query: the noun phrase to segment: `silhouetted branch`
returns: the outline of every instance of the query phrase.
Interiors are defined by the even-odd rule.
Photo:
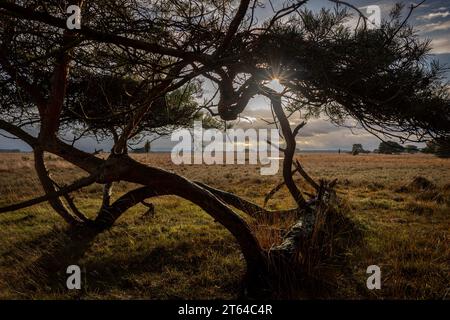
[[[70,193],[78,190],[94,183],[98,177],[95,175],[90,175],[90,176],[82,178],[69,185],[65,187],[60,188],[58,191],[50,193],[44,196],[39,197],[29,200],[16,204],[0,208],[0,213],[10,212],[25,208],[47,201],[58,198],[58,197],[66,195]]]

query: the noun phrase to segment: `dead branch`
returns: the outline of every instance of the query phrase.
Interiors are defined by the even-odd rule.
[[[57,191],[49,193],[43,196],[42,196],[16,204],[0,208],[0,213],[10,212],[29,207],[43,202],[52,200],[57,198],[61,196],[67,195],[70,193],[92,184],[96,181],[97,177],[96,175],[90,175],[90,176],[82,178],[67,186],[61,188]]]
[[[268,202],[275,194],[277,192],[278,192],[285,184],[284,180],[277,185],[268,193],[266,195],[264,199],[264,202],[263,207],[265,208]],[[293,175],[299,170],[296,168],[290,173]]]
[[[74,199],[69,195],[71,194],[67,193],[62,195],[66,201],[69,206],[69,207],[74,214],[84,222],[88,221],[89,220],[77,207],[74,202]],[[52,179],[51,179],[54,185],[60,190],[64,188],[59,185]]]
[[[200,182],[194,182],[198,185],[204,188],[212,193],[226,203],[244,212],[250,216],[254,218],[260,218],[269,219],[274,217],[275,215],[280,216],[298,213],[298,209],[294,208],[285,210],[268,210],[250,201],[244,199],[232,193],[217,189]]]
[[[294,161],[294,165],[295,165],[297,170],[304,179],[317,191],[319,190],[319,186],[306,172],[302,167],[299,161],[296,159],[295,163]]]
[[[102,207],[100,211],[95,220],[95,225],[100,229],[105,229],[111,227],[118,218],[125,212],[130,208],[142,202],[146,199],[152,198],[153,197],[166,195],[167,193],[156,192],[155,190],[149,187],[141,187],[130,191],[123,195],[112,204],[106,207]]]

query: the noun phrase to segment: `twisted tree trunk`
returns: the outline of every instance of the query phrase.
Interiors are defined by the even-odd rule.
[[[292,177],[292,166],[295,149],[295,135],[292,131],[281,107],[281,98],[275,95],[272,100],[274,109],[280,122],[283,134],[286,138],[287,144],[283,166],[283,175],[285,183],[298,205],[297,208],[275,212],[263,208],[251,202],[234,195],[197,182],[193,182],[177,174],[161,169],[147,166],[132,159],[125,154],[112,154],[105,161],[62,142],[55,137],[47,140],[34,138],[19,128],[10,126],[0,122],[1,127],[28,142],[34,148],[36,169],[47,196],[40,199],[48,200],[57,213],[63,217],[70,225],[83,226],[90,230],[91,241],[95,235],[111,227],[118,218],[130,208],[149,198],[166,195],[175,195],[192,202],[200,207],[230,232],[236,240],[241,250],[247,266],[247,285],[251,294],[260,293],[262,288],[271,289],[277,287],[277,276],[290,270],[289,264],[293,262],[301,242],[307,240],[311,235],[316,218],[316,212],[303,197]],[[228,204],[255,218],[269,218],[275,215],[295,214],[300,219],[285,236],[281,245],[268,252],[264,251],[246,220],[230,208]],[[103,185],[105,189],[102,205],[94,220],[89,220],[77,210],[73,202],[69,202],[69,209],[65,207],[59,197],[63,196],[70,199],[69,193],[94,181]],[[56,188],[45,167],[44,152],[49,152],[62,158],[89,173],[89,177],[85,178],[68,186],[64,192],[65,187]],[[109,195],[110,186],[116,181],[125,181],[143,186],[125,194],[110,205]],[[317,199],[321,201],[320,190]],[[33,205],[38,202],[27,201]]]

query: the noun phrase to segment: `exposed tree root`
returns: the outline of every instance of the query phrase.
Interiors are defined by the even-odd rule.
[[[281,298],[298,298],[316,296],[325,296],[336,287],[336,279],[346,262],[344,256],[346,251],[361,241],[362,234],[359,228],[347,216],[347,209],[335,197],[321,200],[306,210],[303,216],[288,231],[280,244],[271,248],[268,253],[270,261],[270,268],[268,276],[272,285],[271,291],[272,297]]]

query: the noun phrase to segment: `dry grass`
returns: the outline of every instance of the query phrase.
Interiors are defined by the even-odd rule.
[[[67,238],[62,231],[64,224],[45,204],[0,216],[0,298],[136,298],[166,299],[171,298],[236,298],[239,294],[239,285],[244,269],[243,261],[236,244],[227,231],[196,206],[176,197],[161,197],[153,201],[156,207],[156,216],[150,219],[141,217],[146,208],[138,206],[123,216],[112,230],[101,235],[92,242],[84,255],[74,257],[72,248],[67,248]],[[450,161],[427,155],[386,155],[308,154],[298,156],[307,171],[316,178],[339,179],[337,191],[351,210],[350,218],[363,227],[364,233],[363,246],[353,246],[344,253],[347,264],[335,274],[326,297],[345,298],[377,298],[440,299],[449,294],[450,253],[449,244],[450,209]],[[177,166],[172,164],[168,154],[135,155],[140,161],[175,171],[183,175],[241,195],[262,205],[264,194],[282,179],[278,176],[260,177],[258,166]],[[34,172],[32,154],[0,154],[0,205],[7,205],[42,193]],[[85,275],[83,290],[75,293],[65,290],[65,270],[57,269],[50,272],[51,259],[82,266]],[[52,174],[58,181],[67,183],[83,175],[79,170],[54,156],[47,156],[47,162]],[[280,231],[288,227],[293,221],[280,221],[274,225],[258,223],[258,237],[265,248],[281,241]],[[82,210],[93,215],[100,204],[101,186],[95,185],[76,193],[77,203]],[[367,265],[378,264],[382,271],[382,290],[372,291],[365,289]],[[293,204],[285,189],[269,204],[270,208],[285,208]],[[412,188],[411,183],[416,176],[426,177],[434,186],[423,189]],[[134,186],[120,182],[114,187],[115,197]]]

